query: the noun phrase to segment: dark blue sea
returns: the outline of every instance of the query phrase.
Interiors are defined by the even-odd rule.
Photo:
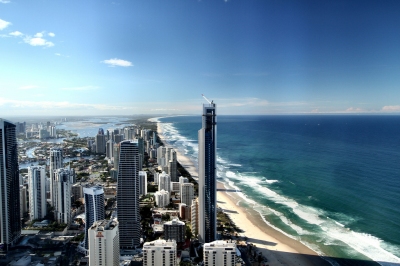
[[[266,223],[289,236],[300,241],[322,255],[343,258],[365,259],[369,258],[383,265],[399,265],[400,261],[400,116],[322,116],[299,115],[295,116],[218,116],[217,130],[218,174],[219,180],[241,191],[243,202],[260,213]],[[201,116],[178,116],[176,117],[159,118],[167,141],[197,163],[197,134],[201,126]]]

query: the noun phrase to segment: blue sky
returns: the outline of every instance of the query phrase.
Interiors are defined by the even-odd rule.
[[[203,94],[217,103],[219,114],[348,113],[400,113],[400,1],[363,1],[217,0],[144,0],[108,1],[0,0],[0,116],[5,117],[15,115],[96,115],[166,114],[200,114]]]

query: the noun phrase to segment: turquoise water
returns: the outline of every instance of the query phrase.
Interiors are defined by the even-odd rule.
[[[242,191],[243,202],[260,213],[265,222],[288,235],[302,242],[320,254],[335,258],[370,259],[378,262],[382,265],[400,265],[400,116],[218,116],[218,175],[222,181]],[[180,116],[159,119],[168,142],[197,163],[197,132],[201,127],[201,116]]]

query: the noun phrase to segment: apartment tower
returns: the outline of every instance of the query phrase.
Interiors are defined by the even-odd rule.
[[[91,187],[84,187],[83,190],[85,201],[85,215],[86,219],[85,228],[85,239],[84,246],[87,251],[89,248],[88,233],[88,229],[92,226],[94,222],[105,219],[104,191],[101,186],[93,186]],[[90,254],[90,249],[89,252]]]
[[[54,189],[55,189],[54,182],[54,171],[58,169],[63,168],[63,152],[62,148],[55,147],[50,149],[50,160],[49,169],[50,189],[50,197],[52,206],[55,206],[55,201],[54,196],[53,196],[55,192]]]
[[[216,148],[217,144],[216,135],[216,105],[212,102],[209,104],[203,104],[202,127],[198,133],[199,153],[198,151],[199,181],[199,214],[203,214],[205,215],[199,218],[199,240],[205,243],[208,243],[216,240],[216,162]]]
[[[140,245],[140,232],[141,228],[140,221],[139,198],[139,147],[138,140],[125,140],[120,143],[120,151],[118,172],[117,191],[117,208],[120,236],[120,249],[134,249]]]
[[[20,205],[19,180],[18,151],[17,152],[16,130],[16,126],[12,123],[6,120],[0,119],[0,197],[0,241],[2,250],[7,250],[17,242],[20,236],[21,232]]]
[[[29,195],[29,213],[31,221],[44,218],[47,213],[47,208],[46,193],[45,189],[46,185],[46,174],[45,167],[41,166],[33,166],[28,168],[28,173]]]

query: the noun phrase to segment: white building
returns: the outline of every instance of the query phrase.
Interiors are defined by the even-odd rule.
[[[227,242],[222,240],[218,240],[210,243],[205,243],[203,247],[203,257],[204,265],[207,266],[235,266],[236,256],[236,243],[232,242]]]
[[[191,209],[191,222],[192,234],[196,236],[198,235],[199,230],[198,225],[199,227],[198,215],[199,217],[199,205],[198,198],[192,200]]]
[[[45,167],[41,166],[33,166],[28,168],[28,176],[29,198],[29,206],[30,220],[41,219],[45,217],[47,213],[46,186],[46,174]]]
[[[144,243],[143,248],[143,266],[164,265],[171,265],[175,266],[176,264],[177,250],[177,246],[175,240],[169,241],[160,239],[150,242]]]
[[[89,254],[89,266],[119,266],[119,234],[118,223],[114,221],[106,220],[101,220],[93,223],[93,224],[88,230]]]
[[[185,183],[181,184],[181,203],[183,203],[187,205],[189,205],[191,204],[194,197],[194,185],[191,183]]]
[[[163,207],[167,206],[170,202],[170,196],[168,191],[162,190],[161,191],[157,191],[154,195],[157,206],[162,208]]]
[[[184,222],[177,220],[179,219],[174,219],[171,221],[167,222],[163,224],[164,234],[164,238],[168,240],[174,240],[178,243],[186,242],[185,241],[185,236],[186,226]]]
[[[54,190],[55,189],[54,182],[54,171],[58,169],[63,168],[63,152],[62,148],[51,148],[50,151],[50,162],[49,167],[50,187],[50,195],[51,203],[53,207],[55,206],[55,202],[53,194],[55,193]]]
[[[158,190],[159,191],[164,190],[170,192],[171,192],[171,177],[167,174],[164,172],[163,172],[159,175]]]
[[[61,168],[54,171],[53,175],[54,195],[54,213],[56,221],[59,223],[69,224],[71,221],[71,190],[74,172],[68,169]]]
[[[85,226],[85,238],[84,245],[85,249],[89,249],[88,236],[87,232],[89,228],[94,222],[105,219],[105,210],[104,191],[101,186],[93,186],[91,187],[84,187],[83,190],[85,201],[85,217],[86,221]]]
[[[142,195],[146,195],[147,193],[147,173],[144,171],[139,171],[139,194]]]

